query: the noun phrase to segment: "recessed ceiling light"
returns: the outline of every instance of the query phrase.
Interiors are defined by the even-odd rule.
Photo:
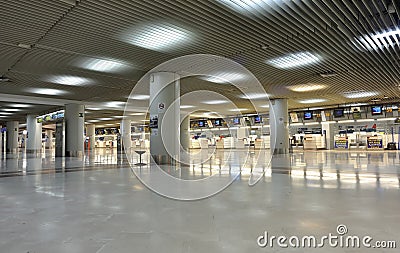
[[[287,88],[295,92],[307,92],[312,91],[319,90],[327,88],[327,86],[323,84],[316,84],[309,83],[305,84],[301,84],[289,86]]]
[[[48,76],[45,81],[52,82],[50,83],[55,83],[63,85],[78,86],[82,86],[90,84],[93,82],[91,79],[75,76]]]
[[[85,109],[92,110],[102,110],[102,108],[94,107],[88,107]]]
[[[147,100],[151,97],[148,95],[141,95],[137,94],[139,95],[133,95],[129,97],[129,99],[138,100]]]
[[[85,69],[101,72],[116,73],[121,72],[128,71],[132,69],[132,67],[127,64],[114,60],[109,60],[90,58],[86,58],[79,63],[78,66]]]
[[[259,107],[264,108],[269,108],[269,107],[268,103],[267,105],[262,105]]]
[[[122,40],[126,42],[137,46],[156,51],[166,51],[170,50],[175,46],[180,46],[186,42],[190,41],[193,36],[192,33],[182,28],[172,24],[165,23],[163,24],[151,24],[143,26],[141,28],[133,30],[128,32],[129,34],[122,36]]]
[[[103,120],[104,121],[109,120],[113,120],[113,118],[98,118],[98,120]]]
[[[62,90],[55,89],[43,88],[33,88],[26,90],[31,93],[46,95],[50,95],[54,96],[68,94],[69,92]]]
[[[87,120],[87,122],[95,123],[100,121],[98,120]]]
[[[119,101],[110,101],[112,102],[107,102],[104,104],[108,107],[112,107],[116,108],[121,107],[125,105],[125,102]]]
[[[254,9],[258,9],[262,8],[263,3],[267,2],[267,0],[249,0],[245,1],[241,0],[218,0],[218,2],[225,5],[235,11],[245,14],[254,13]]]
[[[119,115],[115,116],[112,117],[116,118],[122,118],[126,117],[122,115]]]
[[[378,92],[370,91],[358,90],[360,91],[354,91],[344,92],[343,95],[344,97],[352,99],[353,98],[362,98],[375,96],[379,94]]]
[[[359,37],[353,41],[351,42],[359,49],[360,49],[355,43],[361,44],[365,48],[368,50],[374,49],[374,50],[378,49],[387,48],[390,46],[394,46],[397,45],[397,38],[400,34],[400,28],[396,28],[394,29],[374,34],[364,35],[363,35]]]
[[[1,118],[10,117],[5,115],[4,115],[0,115]]]
[[[302,52],[298,53],[290,54],[284,56],[273,59],[267,61],[267,63],[275,67],[285,69],[289,68],[293,68],[307,65],[316,63],[320,61],[320,60],[319,56],[313,55],[312,53],[308,52]]]
[[[149,122],[151,120],[144,119],[139,121],[145,122]]]
[[[224,100],[210,100],[208,101],[203,101],[204,104],[215,105],[221,104],[225,104],[229,102],[230,101]]]
[[[8,107],[21,108],[25,108],[32,107],[32,105],[28,104],[7,104]]]
[[[132,113],[129,115],[134,116],[141,116],[147,114],[143,112],[138,112],[140,113]]]
[[[304,100],[300,100],[299,103],[305,104],[316,103],[326,102],[328,100],[324,99],[308,99]]]
[[[239,96],[240,98],[247,99],[257,99],[268,98],[269,95],[265,93],[250,93],[248,94],[244,94]]]
[[[180,105],[180,108],[183,109],[193,108],[196,106],[190,105]]]
[[[9,112],[0,111],[0,114],[3,115],[13,115],[13,113]]]
[[[215,83],[221,83],[219,84],[227,83],[231,83],[243,80],[247,78],[248,77],[244,74],[240,73],[218,72],[220,73],[215,73],[211,74],[208,76],[200,76],[199,78],[203,80]]]
[[[2,108],[0,109],[1,111],[10,112],[16,112],[21,111],[21,109],[13,108]]]
[[[231,109],[228,111],[236,112],[241,111],[245,111],[249,109],[246,108],[233,108],[235,109]]]

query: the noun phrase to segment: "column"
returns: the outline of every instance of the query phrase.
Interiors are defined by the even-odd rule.
[[[181,115],[180,132],[180,145],[181,145],[183,150],[188,151],[189,151],[190,143],[190,132],[189,134],[190,126],[190,116],[188,115]]]
[[[17,121],[9,121],[11,122],[7,122],[6,127],[7,125],[6,138],[6,148],[7,152],[11,152],[14,153],[18,151],[18,138],[19,126],[19,122]]]
[[[66,147],[66,156],[75,157],[82,157],[84,152],[84,105],[78,104],[67,104],[65,107],[65,125],[66,123],[65,131],[66,139],[65,137]]]
[[[25,141],[26,141],[26,152],[29,153],[37,153],[41,151],[42,143],[42,123],[38,123],[35,115],[28,115],[27,118],[27,137]]]
[[[2,148],[4,147],[3,144],[3,133],[2,129],[3,127],[4,126],[0,125],[0,154],[2,153],[4,149]],[[1,158],[1,154],[0,156]]]
[[[289,151],[289,141],[288,118],[288,99],[276,99],[271,101],[270,116],[270,121],[271,137],[270,144],[272,154],[287,154]]]
[[[47,149],[51,149],[53,148],[52,139],[53,134],[53,130],[49,129],[47,129],[45,135],[46,133],[47,139],[46,138],[45,148]]]
[[[125,153],[130,153],[131,147],[132,147],[131,134],[131,120],[126,119],[122,119],[120,124],[121,142],[123,151],[127,152]]]
[[[87,124],[86,127],[86,135],[89,139],[89,150],[92,151],[95,149],[95,124]]]
[[[334,149],[334,131],[333,129],[334,125],[329,123],[330,122],[322,122],[321,124],[322,126],[322,130],[324,134],[325,132],[326,145],[326,149],[331,150],[329,149]]]
[[[180,135],[180,100],[180,76],[175,73],[167,72],[158,72],[151,74],[150,79],[150,152],[154,160],[158,164],[174,164],[178,159],[180,145],[179,141]]]

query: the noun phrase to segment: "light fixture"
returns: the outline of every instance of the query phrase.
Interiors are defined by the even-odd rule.
[[[264,108],[268,108],[271,107],[267,104],[266,105],[262,105],[258,107]]]
[[[231,109],[228,111],[237,112],[249,110],[246,108],[233,108],[235,109]]]
[[[180,109],[184,109],[193,108],[196,106],[190,105],[180,105]]]
[[[261,9],[265,2],[272,1],[270,0],[245,0],[247,1],[239,0],[218,0],[218,2],[224,5],[237,12],[244,14],[250,14],[255,12],[255,9]]]
[[[303,100],[299,100],[299,103],[305,104],[318,103],[326,102],[328,100],[324,99],[307,99]]]
[[[200,76],[199,78],[203,80],[215,83],[223,84],[226,83],[231,83],[243,80],[244,80],[248,77],[245,74],[239,73],[221,72],[217,72],[219,73],[213,73],[207,76]]]
[[[365,34],[356,38],[354,38],[352,42],[359,50],[363,50],[364,48],[368,50],[374,49],[374,50],[378,49],[387,48],[390,46],[396,46],[397,44],[397,38],[400,34],[400,29],[396,27],[395,29],[390,29],[386,31],[377,33],[375,34],[368,34],[370,35]],[[360,43],[364,47],[363,49],[359,47]]]
[[[305,84],[301,84],[289,86],[287,88],[292,91],[297,92],[307,92],[312,91],[319,90],[327,88],[327,86],[323,84],[319,84],[307,83]]]
[[[92,80],[87,78],[75,76],[71,76],[62,75],[58,76],[49,76],[44,80],[48,82],[64,85],[77,86],[82,86],[90,84],[93,82]]]
[[[111,102],[107,102],[104,104],[108,107],[111,107],[116,108],[121,107],[125,105],[125,102],[119,101],[109,101]]]
[[[147,114],[143,112],[138,112],[140,113],[132,113],[129,115],[134,116],[141,116]]]
[[[101,72],[116,73],[121,72],[128,71],[132,69],[132,67],[125,63],[115,60],[108,60],[91,58],[87,58],[80,61],[77,65],[82,68],[95,71]]]
[[[106,118],[98,118],[98,120],[105,121],[109,120],[113,120],[113,118],[109,118],[105,117]]]
[[[0,82],[9,82],[10,80],[10,79],[4,76],[0,76]]]
[[[320,61],[320,57],[309,52],[298,52],[300,53],[289,54],[284,56],[269,60],[266,63],[278,68],[286,69],[289,68],[293,68],[307,65],[316,63]]]
[[[2,108],[0,109],[1,111],[10,112],[16,112],[21,111],[21,109],[15,108]],[[4,114],[3,112],[2,114]]]
[[[0,111],[0,115],[12,115],[14,114],[10,112],[6,112]]]
[[[226,100],[210,100],[208,101],[204,101],[201,103],[212,105],[225,104],[229,102]]]
[[[357,91],[353,91],[345,92],[343,94],[344,97],[352,99],[357,98],[362,98],[375,96],[379,94],[378,92],[370,91],[361,90]]]
[[[115,116],[112,117],[116,118],[123,118],[127,117],[122,115],[119,115]]]
[[[185,43],[191,40],[194,35],[190,32],[178,26],[172,24],[164,23],[159,24],[153,24],[145,25],[136,29],[129,31],[121,37],[122,40],[128,43],[144,48],[156,51],[168,51],[175,47],[180,46]]]
[[[85,109],[92,110],[97,110],[95,111],[99,110],[102,110],[102,108],[94,107],[88,107]]]
[[[258,99],[267,98],[270,96],[266,93],[247,93],[249,94],[244,94],[239,96],[240,98],[245,99]]]
[[[101,121],[99,120],[87,120],[87,122],[94,123]]]
[[[55,89],[43,88],[31,88],[26,90],[28,91],[28,92],[37,94],[46,95],[50,95],[54,96],[68,94],[69,92],[62,90]]]
[[[129,96],[129,99],[138,100],[147,100],[151,97],[148,95],[134,94],[136,95]]]
[[[7,104],[8,107],[21,108],[25,108],[32,107],[32,105],[28,104]]]

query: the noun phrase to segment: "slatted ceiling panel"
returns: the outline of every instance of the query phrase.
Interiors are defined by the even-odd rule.
[[[16,65],[15,70],[23,72],[38,73],[52,75],[71,75],[93,79],[100,85],[128,89],[132,89],[134,83],[141,78],[144,72],[127,65],[126,69],[118,73],[108,73],[84,69],[78,66],[87,59],[92,60],[97,58],[90,58],[77,54],[61,53],[63,52],[52,51],[39,48],[36,48],[32,50]]]
[[[49,0],[39,1],[20,0],[16,1],[10,1],[4,0],[0,2],[0,34],[2,34],[1,41],[16,44],[20,43],[27,44],[34,44],[60,17],[64,13],[71,7],[63,2]]]
[[[1,51],[0,58],[0,76],[7,71],[10,66],[18,59],[19,59],[21,55],[25,53],[25,49],[19,48],[18,47],[1,44],[0,45],[0,53]]]
[[[76,99],[84,99],[85,93],[94,94],[89,99],[115,100],[122,93],[129,93],[128,88],[132,87],[144,72],[165,61],[180,56],[193,53],[209,53],[228,57],[242,64],[256,75],[269,93],[276,97],[288,97],[294,99],[322,97],[329,99],[325,104],[350,101],[341,95],[344,91],[371,90],[393,97],[399,97],[399,89],[395,86],[400,80],[399,61],[399,36],[390,38],[394,44],[387,47],[370,49],[362,51],[356,41],[361,36],[367,34],[377,34],[399,24],[398,12],[399,6],[395,3],[396,13],[387,13],[388,1],[379,0],[363,1],[296,1],[266,2],[258,8],[252,8],[248,14],[235,11],[218,1],[180,1],[82,0],[74,7],[59,1],[24,1],[0,1],[2,7],[0,14],[6,9],[12,10],[6,14],[9,23],[2,27],[3,17],[0,22],[0,30],[13,36],[12,44],[21,43],[27,38],[34,42],[40,39],[38,46],[28,52],[7,76],[13,75],[13,82],[19,87],[39,86],[44,87],[56,85],[43,82],[39,76],[54,74],[77,75],[95,79],[98,86],[84,87],[84,92],[78,87],[67,86],[77,92]],[[164,21],[196,34],[196,38],[188,44],[182,43],[167,52],[156,52],[120,41],[120,35],[143,24],[156,24]],[[73,66],[82,56],[106,59],[110,58],[128,62],[143,72],[125,74],[96,73]],[[269,59],[300,51],[311,51],[324,57],[320,63],[287,70],[278,69],[265,63]],[[299,94],[288,90],[286,86],[301,83],[322,83],[328,85],[327,89]],[[183,93],[216,85],[194,80],[182,89]],[[338,76],[327,78],[321,78],[318,73],[334,70]],[[244,104],[233,91],[225,91],[237,104]],[[9,51],[0,46],[1,59],[0,66],[4,65],[3,56]],[[103,90],[102,86],[110,86],[112,91],[98,94],[96,89]],[[310,105],[299,104],[291,101],[290,106],[309,107]],[[11,43],[5,39],[0,38],[0,43]],[[224,93],[222,86],[218,86],[218,92]],[[269,46],[265,51],[260,47],[265,44]],[[368,97],[356,100],[367,101]],[[27,76],[19,79],[18,74]]]

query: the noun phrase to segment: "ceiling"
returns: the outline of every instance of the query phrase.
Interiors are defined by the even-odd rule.
[[[400,31],[400,2],[393,0],[338,1],[308,0],[301,1],[269,0],[164,1],[98,0],[46,0],[38,1],[24,0],[14,1],[0,0],[0,74],[3,78],[0,91],[0,98],[34,98],[33,106],[3,117],[0,121],[15,119],[23,121],[27,113],[41,113],[58,109],[64,101],[95,105],[103,110],[88,110],[87,119],[92,120],[109,116],[121,116],[123,106],[108,108],[107,102],[126,101],[136,84],[144,74],[165,61],[191,54],[210,54],[225,57],[242,65],[255,75],[271,98],[289,98],[289,108],[295,109],[365,102],[378,99],[384,103],[398,102],[400,93],[400,53],[399,49]],[[186,94],[197,90],[208,89],[224,95],[240,108],[247,108],[250,113],[249,101],[238,97],[241,93],[228,85],[216,83],[193,77],[181,80],[181,93]],[[286,55],[288,60],[305,55],[315,57],[305,65],[287,65],[283,69],[270,61]],[[193,101],[196,110],[222,111],[223,106],[206,106],[198,101]],[[3,100],[0,109],[7,107],[11,99]],[[167,43],[172,35],[177,40]],[[39,93],[37,89],[50,89]],[[312,86],[317,90],[308,90]],[[161,47],[158,42],[165,42]]]

